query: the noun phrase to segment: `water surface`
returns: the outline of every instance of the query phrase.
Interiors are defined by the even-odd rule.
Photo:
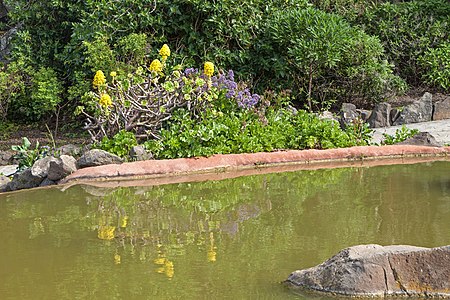
[[[112,189],[77,186],[63,192],[56,188],[0,195],[0,299],[300,299],[305,296],[295,295],[280,284],[293,270],[317,265],[343,248],[358,244],[407,244],[430,247],[450,244],[450,162],[435,162],[425,164],[386,166],[367,168],[346,168],[258,175],[217,181]]]

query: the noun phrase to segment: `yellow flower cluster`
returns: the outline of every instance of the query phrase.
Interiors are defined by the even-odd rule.
[[[152,61],[149,68],[150,71],[158,72],[162,72],[163,66],[161,62],[157,59],[156,59]]]
[[[100,105],[102,105],[104,107],[108,107],[112,105],[112,101],[111,97],[107,94],[102,94],[99,100]]]
[[[104,240],[110,240],[114,239],[115,235],[114,233],[115,231],[115,227],[111,226],[107,226],[103,225],[104,226],[99,226],[98,231],[98,238]]]
[[[161,56],[164,62],[171,54],[170,49],[167,44],[164,44],[160,50],[159,53]]]
[[[113,71],[111,73],[110,71],[110,76],[113,78],[117,76],[117,72]]]
[[[95,75],[93,81],[93,86],[95,89],[99,89],[98,88],[106,83],[106,78],[104,74],[101,70],[98,70]]]
[[[211,62],[205,62],[204,65],[204,74],[209,77],[211,77],[214,73],[214,64]]]

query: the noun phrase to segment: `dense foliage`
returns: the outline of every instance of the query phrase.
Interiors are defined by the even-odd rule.
[[[450,86],[449,55],[450,3],[445,0],[402,1],[336,0],[319,1],[295,0],[210,1],[192,0],[126,0],[122,1],[102,0],[53,1],[3,0],[10,10],[6,25],[17,29],[11,44],[11,54],[0,70],[0,118],[6,121],[41,122],[60,112],[82,116],[87,120],[85,126],[95,142],[107,148],[117,148],[113,137],[120,132],[133,134],[139,142],[149,139],[148,146],[162,157],[205,155],[218,152],[268,151],[285,148],[327,148],[357,144],[364,140],[364,128],[359,127],[354,135],[340,130],[332,123],[321,121],[301,111],[297,115],[288,109],[289,105],[314,111],[335,107],[344,101],[370,106],[406,90],[406,83],[413,87],[421,86],[448,91]],[[286,92],[288,103],[274,107],[274,99]],[[182,155],[166,148],[179,146],[184,149],[193,148]],[[206,60],[214,69],[199,71],[188,67],[202,67]],[[160,46],[165,43],[169,46],[163,51]],[[234,70],[232,74],[221,70]],[[95,74],[97,83],[91,81]]]

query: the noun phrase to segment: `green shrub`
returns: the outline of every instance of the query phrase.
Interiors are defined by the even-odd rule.
[[[102,140],[100,144],[94,145],[95,148],[101,149],[118,156],[124,158],[128,156],[130,151],[133,147],[137,145],[137,141],[135,136],[132,132],[128,132],[124,130],[121,130],[111,138],[105,136]]]
[[[31,143],[27,137],[22,137],[22,145],[15,145],[10,148],[17,153],[13,156],[18,162],[19,166],[18,167],[19,171],[32,167],[35,162],[39,159],[47,156],[48,152],[48,147],[41,147],[38,141],[33,150]]]
[[[429,50],[421,57],[420,62],[425,70],[423,76],[426,82],[432,85],[438,86],[447,91],[450,90],[450,42],[444,42],[437,47]]]
[[[263,116],[253,110],[233,111],[208,110],[202,114],[200,119],[193,119],[189,113],[184,110],[177,111],[169,124],[160,133],[161,138],[157,140],[150,140],[145,143],[147,149],[157,158],[173,158],[203,156],[209,156],[215,154],[244,153],[267,152],[284,149],[308,149],[312,148],[321,149],[362,145],[366,143],[350,133],[342,131],[337,123],[329,120],[321,120],[315,115],[302,111],[295,113],[281,109],[273,110],[269,108]]]
[[[380,143],[383,145],[392,145],[403,141],[415,135],[420,132],[416,129],[409,129],[404,125],[399,129],[397,129],[394,135],[384,134],[383,135],[384,140]]]
[[[426,0],[422,1],[409,1],[397,3],[383,3],[371,5],[367,5],[366,9],[351,21],[354,24],[358,24],[369,34],[378,36],[384,46],[388,60],[395,65],[395,72],[410,84],[416,86],[420,85],[423,76],[426,71],[423,64],[418,61],[428,50],[435,48],[440,44],[449,39],[450,25],[449,17],[450,13],[450,2],[446,0]]]
[[[273,84],[293,87],[298,92],[302,92],[308,102],[308,108],[312,110],[313,104],[320,108],[329,106],[333,100],[349,102],[356,98],[374,100],[380,100],[402,88],[403,84],[400,79],[392,75],[391,67],[385,60],[382,46],[377,38],[367,35],[362,31],[349,25],[342,17],[312,8],[305,9],[292,9],[288,11],[277,11],[271,15],[265,28],[264,38],[258,47],[259,55],[266,58],[256,61],[264,63],[260,66],[266,73],[271,72]]]

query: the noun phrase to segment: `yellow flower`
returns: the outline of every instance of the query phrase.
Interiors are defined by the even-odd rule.
[[[167,44],[164,44],[160,50],[159,53],[164,61],[165,60],[170,56],[170,53],[171,55],[170,49]]]
[[[93,81],[93,87],[97,89],[101,86],[105,84],[106,83],[106,79],[104,73],[100,70],[98,70],[95,75]]]
[[[112,101],[110,96],[107,94],[102,94],[99,100],[100,105],[102,105],[104,107],[108,107],[112,105]]]
[[[162,72],[163,66],[161,62],[157,59],[156,59],[152,61],[149,68],[151,70],[149,71]]]
[[[211,62],[205,62],[204,65],[204,74],[209,77],[211,77],[213,75],[214,71],[214,64]]]
[[[98,231],[98,238],[104,240],[110,240],[114,239],[114,235],[115,227],[111,226],[99,226]]]
[[[120,264],[121,262],[121,257],[120,255],[116,253],[114,256],[114,260],[115,264]]]
[[[110,72],[110,76],[113,78],[117,76],[117,73],[115,71],[111,71],[113,72]]]

